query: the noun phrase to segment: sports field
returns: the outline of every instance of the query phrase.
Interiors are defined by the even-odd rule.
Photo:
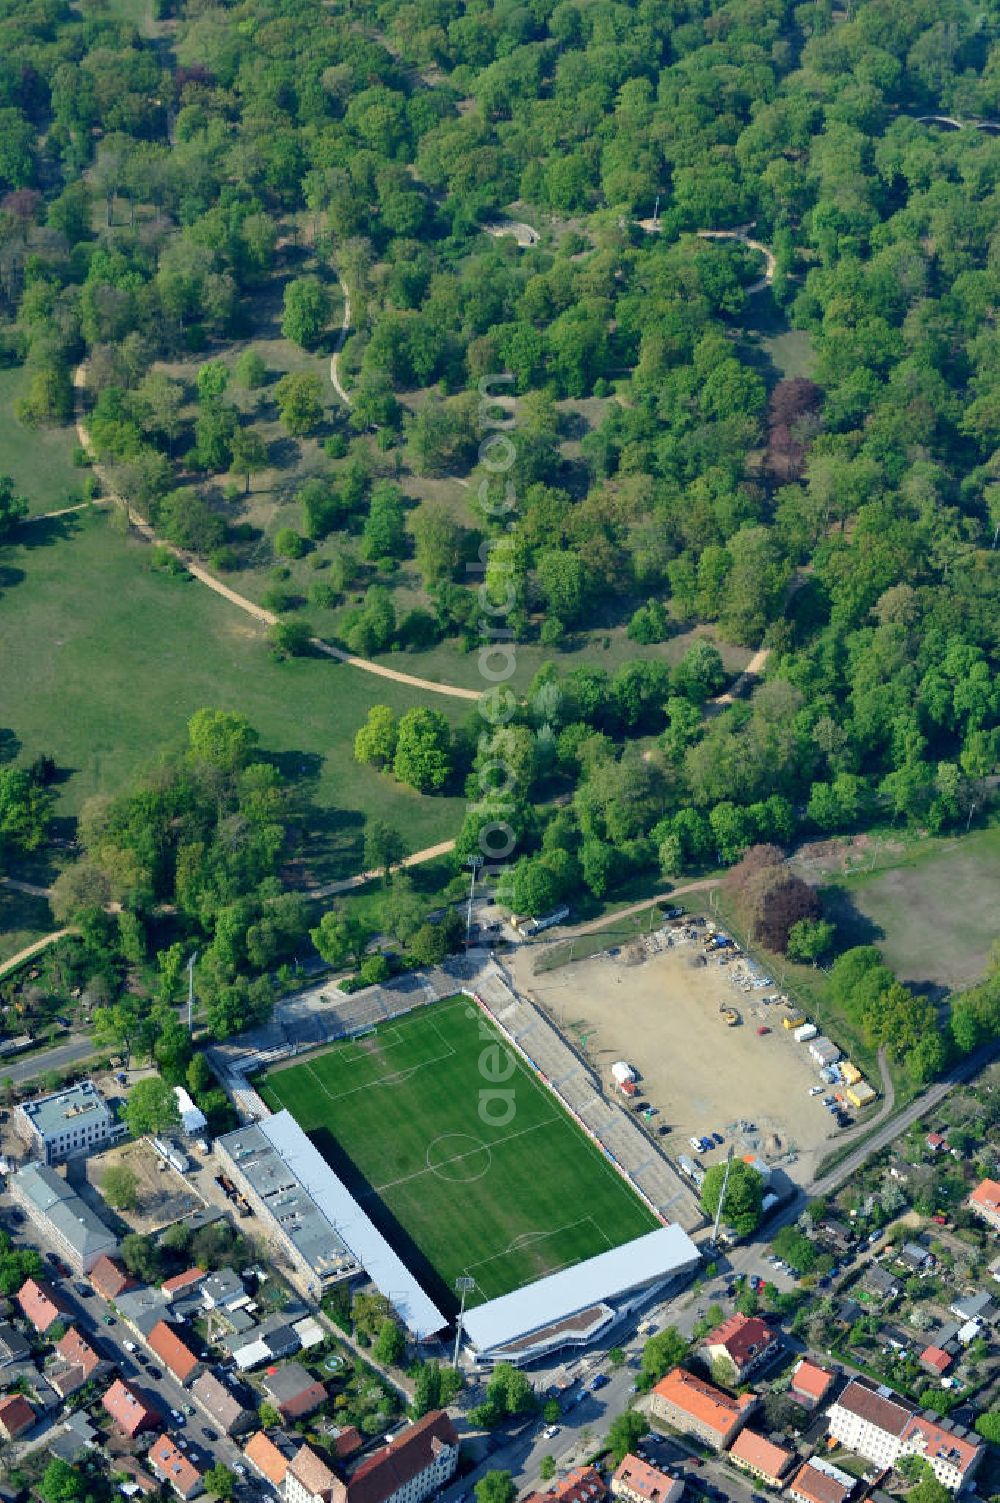
[[[299,1062],[273,1069],[256,1086],[272,1110],[287,1107],[430,1293],[452,1306],[454,1279],[466,1273],[477,1280],[469,1305],[499,1296],[531,1280],[622,1244],[660,1224],[547,1090],[505,1045],[467,998],[456,997],[421,1008],[359,1040],[346,1042]]]

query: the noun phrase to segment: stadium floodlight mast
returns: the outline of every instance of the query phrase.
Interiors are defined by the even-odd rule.
[[[472,916],[472,911],[477,874],[485,862],[485,857],[481,855],[475,855],[467,859],[466,864],[471,867],[471,877],[467,913],[466,940],[466,949],[470,947]]]
[[[734,1152],[734,1145],[730,1142],[726,1160],[725,1172],[714,1222],[711,1241],[713,1246],[717,1246],[720,1223],[723,1211]]]
[[[457,1370],[460,1345],[465,1305],[467,1294],[475,1288],[475,1279],[469,1276],[460,1276],[455,1283],[455,1291],[461,1295],[460,1309],[456,1325],[456,1333],[453,1356],[453,1369]]]
[[[193,974],[195,964],[198,958],[199,952],[194,951],[188,961],[187,967],[188,973],[188,989],[187,1022],[189,1034],[193,1034],[193,1011],[194,997]]]

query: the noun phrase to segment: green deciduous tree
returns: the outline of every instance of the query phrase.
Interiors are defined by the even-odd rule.
[[[448,781],[453,768],[451,732],[447,721],[441,712],[423,708],[414,708],[404,713],[399,722],[393,769],[398,780],[422,792],[439,791]]]
[[[633,1452],[641,1439],[648,1433],[649,1425],[645,1416],[636,1410],[629,1409],[615,1418],[612,1422],[608,1432],[608,1442],[613,1463],[616,1467],[628,1453]]]
[[[135,1173],[124,1163],[110,1165],[104,1172],[101,1179],[101,1190],[110,1205],[119,1210],[135,1210],[138,1198],[138,1179]]]
[[[163,1134],[176,1130],[180,1125],[180,1116],[173,1088],[157,1074],[140,1080],[132,1087],[124,1108],[124,1118],[130,1133],[135,1137],[151,1134]]]
[[[741,1160],[735,1158],[729,1166],[729,1176],[722,1216],[723,1224],[732,1227],[739,1236],[750,1236],[756,1229],[760,1220],[763,1195],[763,1181],[759,1172]],[[718,1207],[727,1166],[723,1164],[715,1164],[707,1171],[701,1190],[701,1205],[707,1217],[714,1218]]]
[[[275,396],[282,421],[290,436],[301,437],[313,433],[323,421],[323,388],[319,377],[311,372],[287,373],[275,386]]]
[[[327,290],[317,277],[309,275],[295,279],[286,285],[283,302],[282,331],[285,337],[306,348],[313,348],[326,328],[330,317],[330,299]]]

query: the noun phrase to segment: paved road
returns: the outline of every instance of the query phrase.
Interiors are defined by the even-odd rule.
[[[212,1443],[206,1435],[206,1427],[216,1428],[197,1411],[180,1428],[171,1422],[169,1412],[191,1402],[188,1395],[162,1368],[156,1358],[151,1361],[163,1373],[160,1379],[151,1378],[148,1372],[124,1346],[125,1340],[138,1340],[120,1318],[111,1327],[103,1323],[110,1307],[96,1293],[84,1298],[76,1291],[75,1283],[82,1280],[60,1278],[49,1265],[44,1277],[57,1288],[71,1308],[73,1322],[118,1369],[125,1379],[136,1384],[145,1394],[154,1396],[167,1427],[185,1438],[196,1454],[200,1451],[203,1465],[218,1460],[230,1467],[243,1461],[238,1447],[225,1436]],[[52,1251],[36,1227],[26,1224],[10,1231],[17,1245],[34,1247],[45,1254]],[[0,1215],[6,1223],[13,1203],[6,1195],[0,1197]],[[254,1491],[266,1495],[268,1490],[255,1479]],[[60,1418],[57,1410],[52,1418]]]
[[[90,1036],[74,1034],[64,1043],[20,1059],[0,1060],[0,1080],[10,1079],[16,1084],[30,1080],[50,1070],[60,1070],[88,1058],[98,1051]]]

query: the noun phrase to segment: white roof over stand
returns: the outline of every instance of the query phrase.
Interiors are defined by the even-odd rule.
[[[259,1123],[259,1128],[380,1291],[393,1305],[405,1325],[417,1339],[425,1339],[442,1329],[448,1322],[286,1109]]]
[[[571,1316],[599,1302],[611,1300],[635,1288],[674,1276],[697,1265],[700,1255],[697,1247],[681,1227],[671,1224],[467,1311],[463,1321],[464,1331],[481,1355]]]

